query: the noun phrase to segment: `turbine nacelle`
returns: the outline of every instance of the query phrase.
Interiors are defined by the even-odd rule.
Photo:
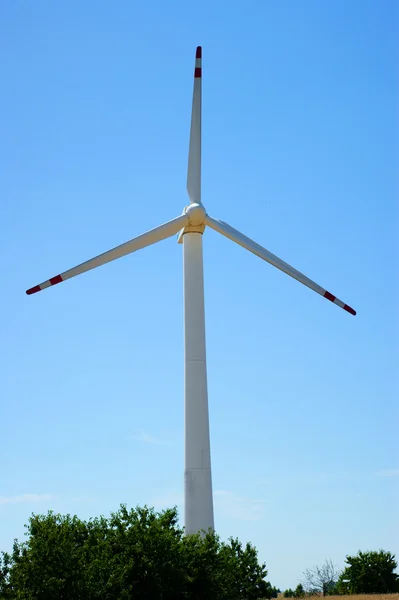
[[[188,224],[179,232],[178,237],[178,243],[182,243],[183,239],[183,235],[187,233],[203,233],[206,225],[206,221],[207,213],[202,203],[192,203],[185,207],[182,214],[188,216]]]
[[[201,225],[205,226],[205,221],[207,214],[203,204],[193,203],[186,207],[184,212],[188,215],[189,221],[189,225],[195,227],[201,226]]]

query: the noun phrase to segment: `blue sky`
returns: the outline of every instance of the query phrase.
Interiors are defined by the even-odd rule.
[[[397,221],[398,104],[397,58],[398,9],[395,1],[312,1],[182,2],[16,2],[3,3],[0,28],[2,141],[0,151],[2,212],[1,429],[3,454],[0,487],[0,549],[10,549],[14,537],[22,538],[29,514],[52,509],[88,517],[116,510],[120,503],[181,507],[183,486],[183,385],[182,250],[174,238],[28,298],[24,290],[179,214],[188,200],[185,188],[195,45],[203,45],[203,202],[211,215],[229,222],[354,307],[359,315],[353,317],[209,229],[204,236],[209,395],[216,527],[224,539],[231,535],[254,542],[267,565],[271,582],[282,588],[296,585],[304,570],[331,557],[341,568],[346,554],[381,547],[399,554],[398,339]]]

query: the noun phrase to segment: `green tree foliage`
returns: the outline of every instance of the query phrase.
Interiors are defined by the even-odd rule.
[[[27,540],[22,543],[15,541],[12,553],[3,553],[0,562],[0,599],[5,600],[231,600],[257,600],[274,597],[275,590],[265,579],[267,572],[264,564],[259,564],[256,549],[250,544],[243,545],[235,538],[224,544],[215,533],[184,537],[183,532],[178,526],[177,511],[173,509],[157,513],[147,507],[128,510],[124,505],[108,519],[101,517],[84,522],[76,517],[58,515],[50,512],[46,515],[32,515],[27,528]]]
[[[341,589],[339,584],[339,580],[332,585],[330,586],[328,591],[328,595],[336,596],[341,594]]]
[[[301,598],[305,597],[305,591],[302,584],[300,582],[294,591],[290,588],[288,588],[284,593],[284,597],[289,598]]]
[[[394,572],[397,567],[397,563],[393,554],[383,550],[378,551],[360,552],[355,556],[347,556],[346,559],[347,566],[341,575],[339,581],[339,588],[341,593],[366,594],[378,593],[381,594],[399,592],[399,576]]]

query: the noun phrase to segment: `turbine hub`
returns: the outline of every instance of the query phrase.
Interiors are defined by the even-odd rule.
[[[185,211],[189,219],[189,223],[191,227],[199,227],[203,225],[205,220],[206,214],[205,209],[202,204],[192,203],[187,207]]]
[[[183,213],[187,215],[189,220],[188,224],[181,230],[178,236],[178,243],[183,243],[183,235],[187,233],[203,233],[205,229],[205,221],[207,214],[205,209],[203,205],[199,203],[192,203],[184,208]]]

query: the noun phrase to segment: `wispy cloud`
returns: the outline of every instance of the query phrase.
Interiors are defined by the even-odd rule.
[[[231,491],[217,490],[214,494],[215,509],[224,516],[236,519],[249,521],[260,520],[264,519],[265,501],[260,499],[255,499],[238,495]]]
[[[52,500],[52,495],[48,494],[21,494],[23,495],[11,496],[0,496],[0,505],[12,504],[21,503],[37,503],[44,502]]]
[[[382,470],[377,473],[378,476],[383,477],[399,477],[399,468],[395,468],[391,469],[388,469]]]
[[[165,444],[168,442],[167,441],[160,438],[158,438],[149,434],[145,432],[142,432],[138,435],[134,435],[133,438],[134,439],[141,442],[149,444],[158,445]]]

